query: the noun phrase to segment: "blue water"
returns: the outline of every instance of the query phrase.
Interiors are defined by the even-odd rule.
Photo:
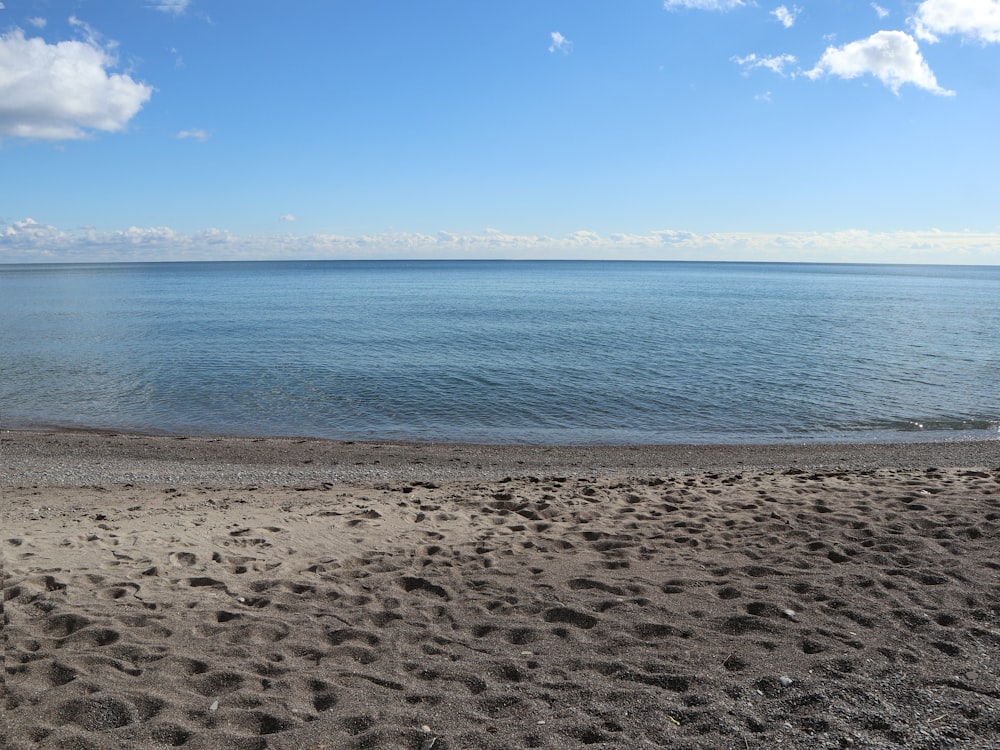
[[[517,443],[698,443],[999,438],[1000,407],[1000,267],[593,262],[308,262],[49,265],[0,265],[0,427],[66,426],[174,433]]]

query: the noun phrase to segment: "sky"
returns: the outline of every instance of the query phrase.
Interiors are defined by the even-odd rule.
[[[564,258],[1000,264],[1000,0],[946,0],[778,2],[767,0],[293,0],[1,0],[0,5],[0,262],[353,258]]]

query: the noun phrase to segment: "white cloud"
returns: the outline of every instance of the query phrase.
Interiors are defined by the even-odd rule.
[[[27,19],[29,23],[39,29],[44,28],[47,24],[47,20],[42,17],[34,17]]]
[[[930,42],[936,42],[941,35],[958,35],[984,43],[1000,43],[1000,0],[925,0],[919,4],[915,16],[909,20],[917,37]]]
[[[117,47],[117,42],[111,41],[105,43],[99,33],[87,23],[75,16],[70,16],[68,19],[69,24],[78,29],[84,34],[87,43],[93,46],[101,48],[109,53]]]
[[[190,0],[151,0],[150,6],[159,11],[174,15],[179,15],[183,14],[190,4]]]
[[[881,6],[876,3],[872,2],[871,6],[875,11],[879,19],[884,19],[890,14],[889,10]]]
[[[932,229],[916,231],[878,232],[861,231],[774,233],[736,232],[700,234],[684,230],[666,229],[642,233],[600,233],[585,229],[560,236],[511,234],[492,228],[469,234],[442,231],[434,234],[399,232],[348,236],[332,234],[309,234],[237,235],[223,229],[212,228],[193,233],[181,233],[169,227],[134,227],[104,232],[91,228],[70,232],[30,219],[0,225],[0,262],[67,262],[169,260],[353,259],[372,258],[592,258],[650,260],[722,260],[1000,264],[1000,233],[949,232]]]
[[[664,8],[668,10],[673,10],[681,8],[704,10],[723,11],[729,10],[746,5],[745,0],[664,0]]]
[[[901,86],[908,83],[939,95],[953,95],[954,93],[939,86],[933,73],[922,56],[915,40],[907,33],[900,31],[879,31],[865,39],[849,43],[841,47],[828,47],[815,67],[804,74],[814,80],[825,75],[834,75],[848,80],[867,74],[873,75],[897,94]]]
[[[54,227],[39,224],[31,216],[22,220],[13,222],[0,234],[1,241],[9,243],[16,241],[20,244],[32,244],[39,241],[48,241],[65,235]]]
[[[297,218],[294,214],[288,213],[280,216],[278,221],[285,222],[289,222],[289,223],[297,221]]]
[[[554,53],[558,51],[568,54],[572,49],[572,42],[565,37],[558,31],[555,31],[550,34],[552,42],[548,49],[549,53]]]
[[[786,6],[782,5],[771,12],[786,29],[793,26],[798,16],[801,12],[801,8],[794,6],[790,9]]]
[[[178,139],[193,139],[203,143],[211,137],[207,131],[200,129],[191,129],[189,130],[183,130],[178,133],[176,137]]]
[[[66,41],[50,44],[39,38],[25,38],[23,30],[15,28],[0,37],[0,137],[6,136],[53,140],[87,138],[93,130],[112,132],[121,131],[152,95],[152,86],[134,81],[129,75],[108,72],[117,64],[109,50],[114,46],[98,44],[91,29],[77,22],[87,33],[87,41]]]
[[[767,91],[765,92],[754,96],[754,100],[757,101],[769,103],[772,101],[772,91]]]
[[[730,59],[744,69],[744,74],[749,74],[749,71],[761,67],[766,68],[779,75],[785,75],[785,65],[794,65],[797,61],[793,55],[789,54],[784,54],[768,57],[761,57],[752,53],[743,57],[734,57]]]

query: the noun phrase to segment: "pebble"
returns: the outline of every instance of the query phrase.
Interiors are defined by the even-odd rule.
[[[779,683],[784,687],[788,687],[792,685],[794,681],[793,679],[787,676],[780,676],[779,679]]]

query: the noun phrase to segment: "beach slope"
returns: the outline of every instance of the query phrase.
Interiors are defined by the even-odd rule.
[[[772,447],[568,448],[336,443],[310,440],[229,440],[63,432],[0,433],[5,666],[0,748],[332,749],[599,748],[995,748],[1000,746],[1000,444]]]

